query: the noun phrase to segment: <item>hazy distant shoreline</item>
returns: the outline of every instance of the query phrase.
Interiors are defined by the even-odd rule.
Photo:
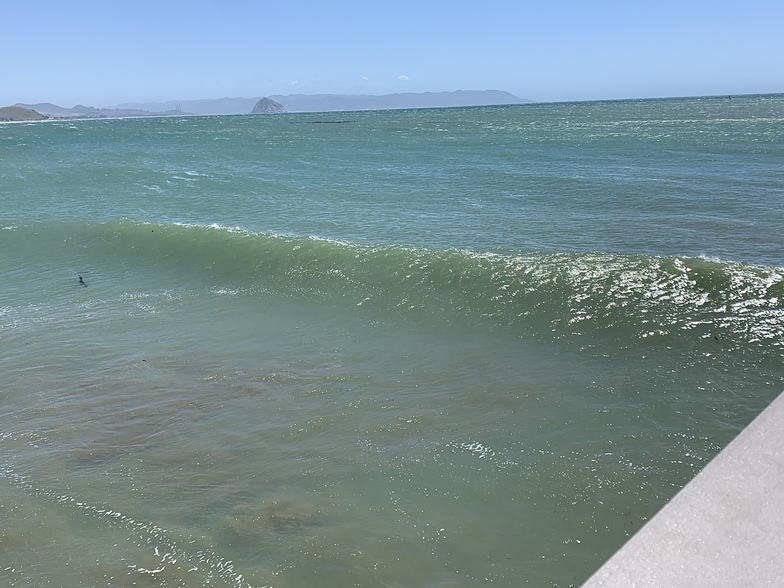
[[[287,112],[323,112],[377,110],[480,106],[520,104],[532,102],[503,91],[483,90],[475,91],[409,93],[378,95],[335,95],[331,94],[274,96],[265,97],[281,104]],[[102,108],[80,105],[68,108],[49,103],[24,104],[20,103],[0,110],[0,118],[12,121],[42,120],[34,117],[25,118],[19,114],[21,109],[34,112],[48,119],[116,118],[157,116],[249,114],[261,97],[247,98],[230,98],[120,104],[114,107]],[[15,114],[8,114],[4,117],[1,111],[15,109]]]
[[[298,94],[292,95],[271,95],[265,97],[282,105],[289,112],[324,112],[446,107],[485,106],[519,104],[532,102],[504,91],[492,90],[472,91],[462,90],[450,92],[403,93],[379,95]],[[138,109],[153,112],[167,111],[178,108],[184,113],[197,114],[248,114],[262,97],[252,98],[230,98],[199,100],[172,101],[157,103],[126,103],[116,106],[122,109]]]
[[[504,91],[487,90],[477,91],[433,92],[378,95],[274,95],[264,98],[281,104],[287,113],[315,113],[407,109],[413,109],[532,104],[536,101],[520,98]],[[68,108],[49,103],[24,104],[19,102],[15,106],[0,107],[0,123],[64,120],[135,118],[150,117],[230,115],[249,115],[260,98],[222,98],[196,100],[138,103],[125,103],[109,108],[98,108],[80,105]],[[668,100],[688,98],[717,99],[747,98],[759,96],[775,96],[779,93],[767,94],[748,94],[677,97],[637,98],[593,100],[587,102],[621,102],[629,100]]]

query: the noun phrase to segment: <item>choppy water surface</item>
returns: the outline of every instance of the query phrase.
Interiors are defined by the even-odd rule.
[[[784,388],[781,354],[784,319],[783,219],[784,101],[778,96],[337,114],[70,121],[0,126],[0,403],[0,584],[11,586],[521,586],[578,586]]]

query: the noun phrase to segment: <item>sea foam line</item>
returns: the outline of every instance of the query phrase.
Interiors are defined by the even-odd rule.
[[[213,579],[218,578],[225,580],[237,588],[256,588],[244,580],[244,575],[236,571],[232,561],[219,556],[210,550],[199,550],[191,555],[178,546],[175,541],[166,536],[166,530],[152,523],[136,520],[113,508],[102,508],[77,499],[72,496],[58,494],[52,491],[35,487],[28,477],[18,473],[8,464],[0,464],[0,478],[5,479],[18,488],[34,496],[60,505],[67,508],[75,509],[108,522],[112,525],[124,528],[140,538],[143,544],[136,543],[141,547],[145,544],[152,550],[154,556],[160,558],[161,565],[153,570],[129,564],[128,568],[144,574],[156,574],[164,571],[167,565],[174,565],[181,559],[189,565],[187,572],[201,572],[205,584],[210,584]],[[258,588],[273,588],[265,585]]]

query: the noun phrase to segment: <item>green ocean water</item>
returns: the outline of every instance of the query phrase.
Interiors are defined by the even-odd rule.
[[[0,475],[0,584],[11,586],[579,586],[784,388],[784,95],[401,111],[43,122],[0,125]]]

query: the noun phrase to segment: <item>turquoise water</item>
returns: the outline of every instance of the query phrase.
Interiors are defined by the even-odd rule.
[[[784,238],[784,96],[752,96],[409,111],[44,122],[0,125],[0,399],[0,584],[11,586],[578,586],[784,388]]]

